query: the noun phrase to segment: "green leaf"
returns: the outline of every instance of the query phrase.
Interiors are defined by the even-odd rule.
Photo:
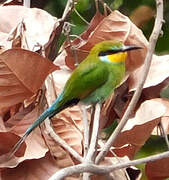
[[[110,8],[115,9],[113,10],[119,9],[119,7],[123,4],[123,0],[114,0],[112,4],[111,3]]]
[[[160,97],[165,98],[169,98],[169,85],[166,86],[166,87],[162,89],[160,93]]]

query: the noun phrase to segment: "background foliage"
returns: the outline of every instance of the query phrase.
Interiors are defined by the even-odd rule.
[[[153,0],[137,0],[133,1],[123,0],[106,0],[105,2],[113,9],[117,9],[125,15],[129,16],[130,17],[135,10],[144,5],[151,8],[150,11],[155,11],[155,1]],[[167,0],[164,0],[164,18],[165,22],[163,26],[163,36],[158,40],[156,48],[156,52],[159,54],[163,54],[169,51],[168,45],[169,39],[169,35],[168,37],[169,31],[169,3],[167,3]],[[78,0],[78,2],[76,6],[77,11],[81,14],[81,16],[89,22],[94,15],[96,10],[95,9],[95,1],[91,0]],[[48,12],[57,17],[61,17],[62,14],[66,4],[67,0],[61,0],[63,1],[57,0],[55,1],[49,0],[47,4],[44,9],[48,11]],[[81,20],[79,16],[74,12],[73,12],[71,16],[71,23],[75,25],[76,26],[72,28],[72,34],[79,34],[83,32],[86,28],[87,24]],[[154,18],[149,17],[149,20],[143,23],[140,27],[143,31],[144,34],[148,39],[152,31],[152,29],[154,22]]]

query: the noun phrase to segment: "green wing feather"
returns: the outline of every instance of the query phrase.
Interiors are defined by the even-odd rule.
[[[63,91],[64,92],[62,97],[67,101],[69,99],[73,98],[77,98],[81,100],[88,96],[91,93],[99,87],[101,86],[107,81],[109,72],[108,73],[108,69],[106,65],[98,60],[93,61],[90,56],[90,59],[87,59],[85,60],[76,68],[67,82]]]

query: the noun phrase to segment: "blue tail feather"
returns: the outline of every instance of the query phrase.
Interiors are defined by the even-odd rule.
[[[43,112],[33,124],[26,130],[25,134],[28,134],[25,136],[27,136],[38,126],[48,117],[50,118],[54,116],[54,115],[58,113],[63,109],[61,109],[59,104],[61,103],[58,103],[62,101],[61,100],[60,95],[51,106]]]

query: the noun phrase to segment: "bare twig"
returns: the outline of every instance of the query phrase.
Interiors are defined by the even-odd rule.
[[[74,0],[67,0],[67,3],[63,13],[62,18],[58,20],[59,19],[53,18],[56,19],[55,26],[52,33],[49,41],[45,46],[45,48],[50,48],[50,51],[48,57],[50,60],[54,61],[54,60],[58,54],[58,41],[61,35],[61,33],[63,29],[64,24],[72,11],[73,11],[74,5]],[[59,22],[59,26],[58,24]]]
[[[84,131],[83,135],[84,133],[83,137],[84,141],[83,139],[84,144],[83,142],[84,146],[84,157],[86,157],[88,151],[89,143],[89,125],[87,115],[86,109],[84,105],[79,106],[81,107],[82,115],[83,125]]]
[[[64,24],[63,31],[64,34],[67,38],[67,40],[72,51],[73,56],[74,58],[75,66],[78,66],[79,65],[77,53],[76,48],[72,43],[72,42],[70,38],[70,33],[72,24],[71,24],[67,22]]]
[[[121,158],[117,156],[115,152],[111,149],[110,150],[110,151],[112,154],[116,159],[118,163],[121,163],[125,161],[121,161]],[[121,169],[119,170],[124,171],[125,175],[127,180],[130,180],[130,178],[126,170],[127,169]],[[101,148],[103,147],[105,143],[103,143],[102,139],[100,142],[99,140],[99,144]]]
[[[56,134],[52,127],[50,123],[50,119],[49,121],[48,117],[45,121],[45,123],[46,129],[49,134],[52,138],[54,140],[68,152],[77,160],[80,162],[83,162],[83,158],[73,149],[61,138]]]
[[[86,163],[78,165],[65,168],[56,172],[49,180],[60,180],[67,176],[68,176],[79,173],[88,172],[98,174],[106,174],[118,169],[127,168],[125,167],[134,166],[139,164],[148,163],[146,162],[151,162],[165,158],[168,158],[169,156],[169,151],[165,152],[164,152],[157,155],[153,155],[145,158],[143,158],[136,160],[121,163],[115,164],[117,165],[105,166],[90,164],[86,164]]]
[[[88,152],[85,159],[85,162],[89,163],[93,163],[94,161],[96,151],[97,147],[98,134],[99,126],[100,113],[101,109],[101,104],[99,103],[97,103],[95,109],[94,119],[93,126],[93,130],[91,139]]]
[[[99,122],[100,118],[101,104],[99,103],[97,103],[95,107],[94,118],[93,125],[92,134],[89,147],[87,154],[84,160],[84,162],[88,164],[89,163],[94,163],[96,152],[97,150],[98,138]],[[89,173],[84,173],[83,175],[83,179],[86,180],[90,180],[90,178],[91,174]]]
[[[100,0],[95,0],[95,2],[96,12],[100,11],[99,10],[99,2],[98,1]]]
[[[87,20],[82,17],[78,11],[74,8],[75,13],[79,16],[82,20],[83,21],[88,25],[90,24]]]
[[[165,140],[168,150],[169,150],[169,142],[167,134],[165,131],[164,126],[162,120],[159,125],[161,130],[161,133]]]
[[[107,4],[105,3],[103,3],[104,15],[107,16],[108,15],[107,8]]]
[[[99,0],[102,4],[104,8],[108,8],[107,9],[111,14],[112,10],[107,4],[107,3],[104,2],[104,0]]]
[[[74,0],[68,0],[65,8],[61,19],[64,20],[66,19],[73,9],[74,7]]]
[[[31,0],[24,0],[23,2],[23,6],[30,8],[31,2]]]
[[[96,158],[96,163],[98,164],[104,157],[107,153],[117,137],[118,136],[125,125],[130,115],[130,114],[135,107],[138,101],[142,91],[143,86],[147,76],[151,63],[153,53],[155,48],[156,42],[161,31],[161,29],[163,21],[163,0],[156,0],[157,12],[155,23],[152,34],[151,33],[148,50],[145,60],[144,68],[141,79],[140,80],[133,97],[124,115],[119,124],[115,130],[106,143],[102,150],[98,155]]]

